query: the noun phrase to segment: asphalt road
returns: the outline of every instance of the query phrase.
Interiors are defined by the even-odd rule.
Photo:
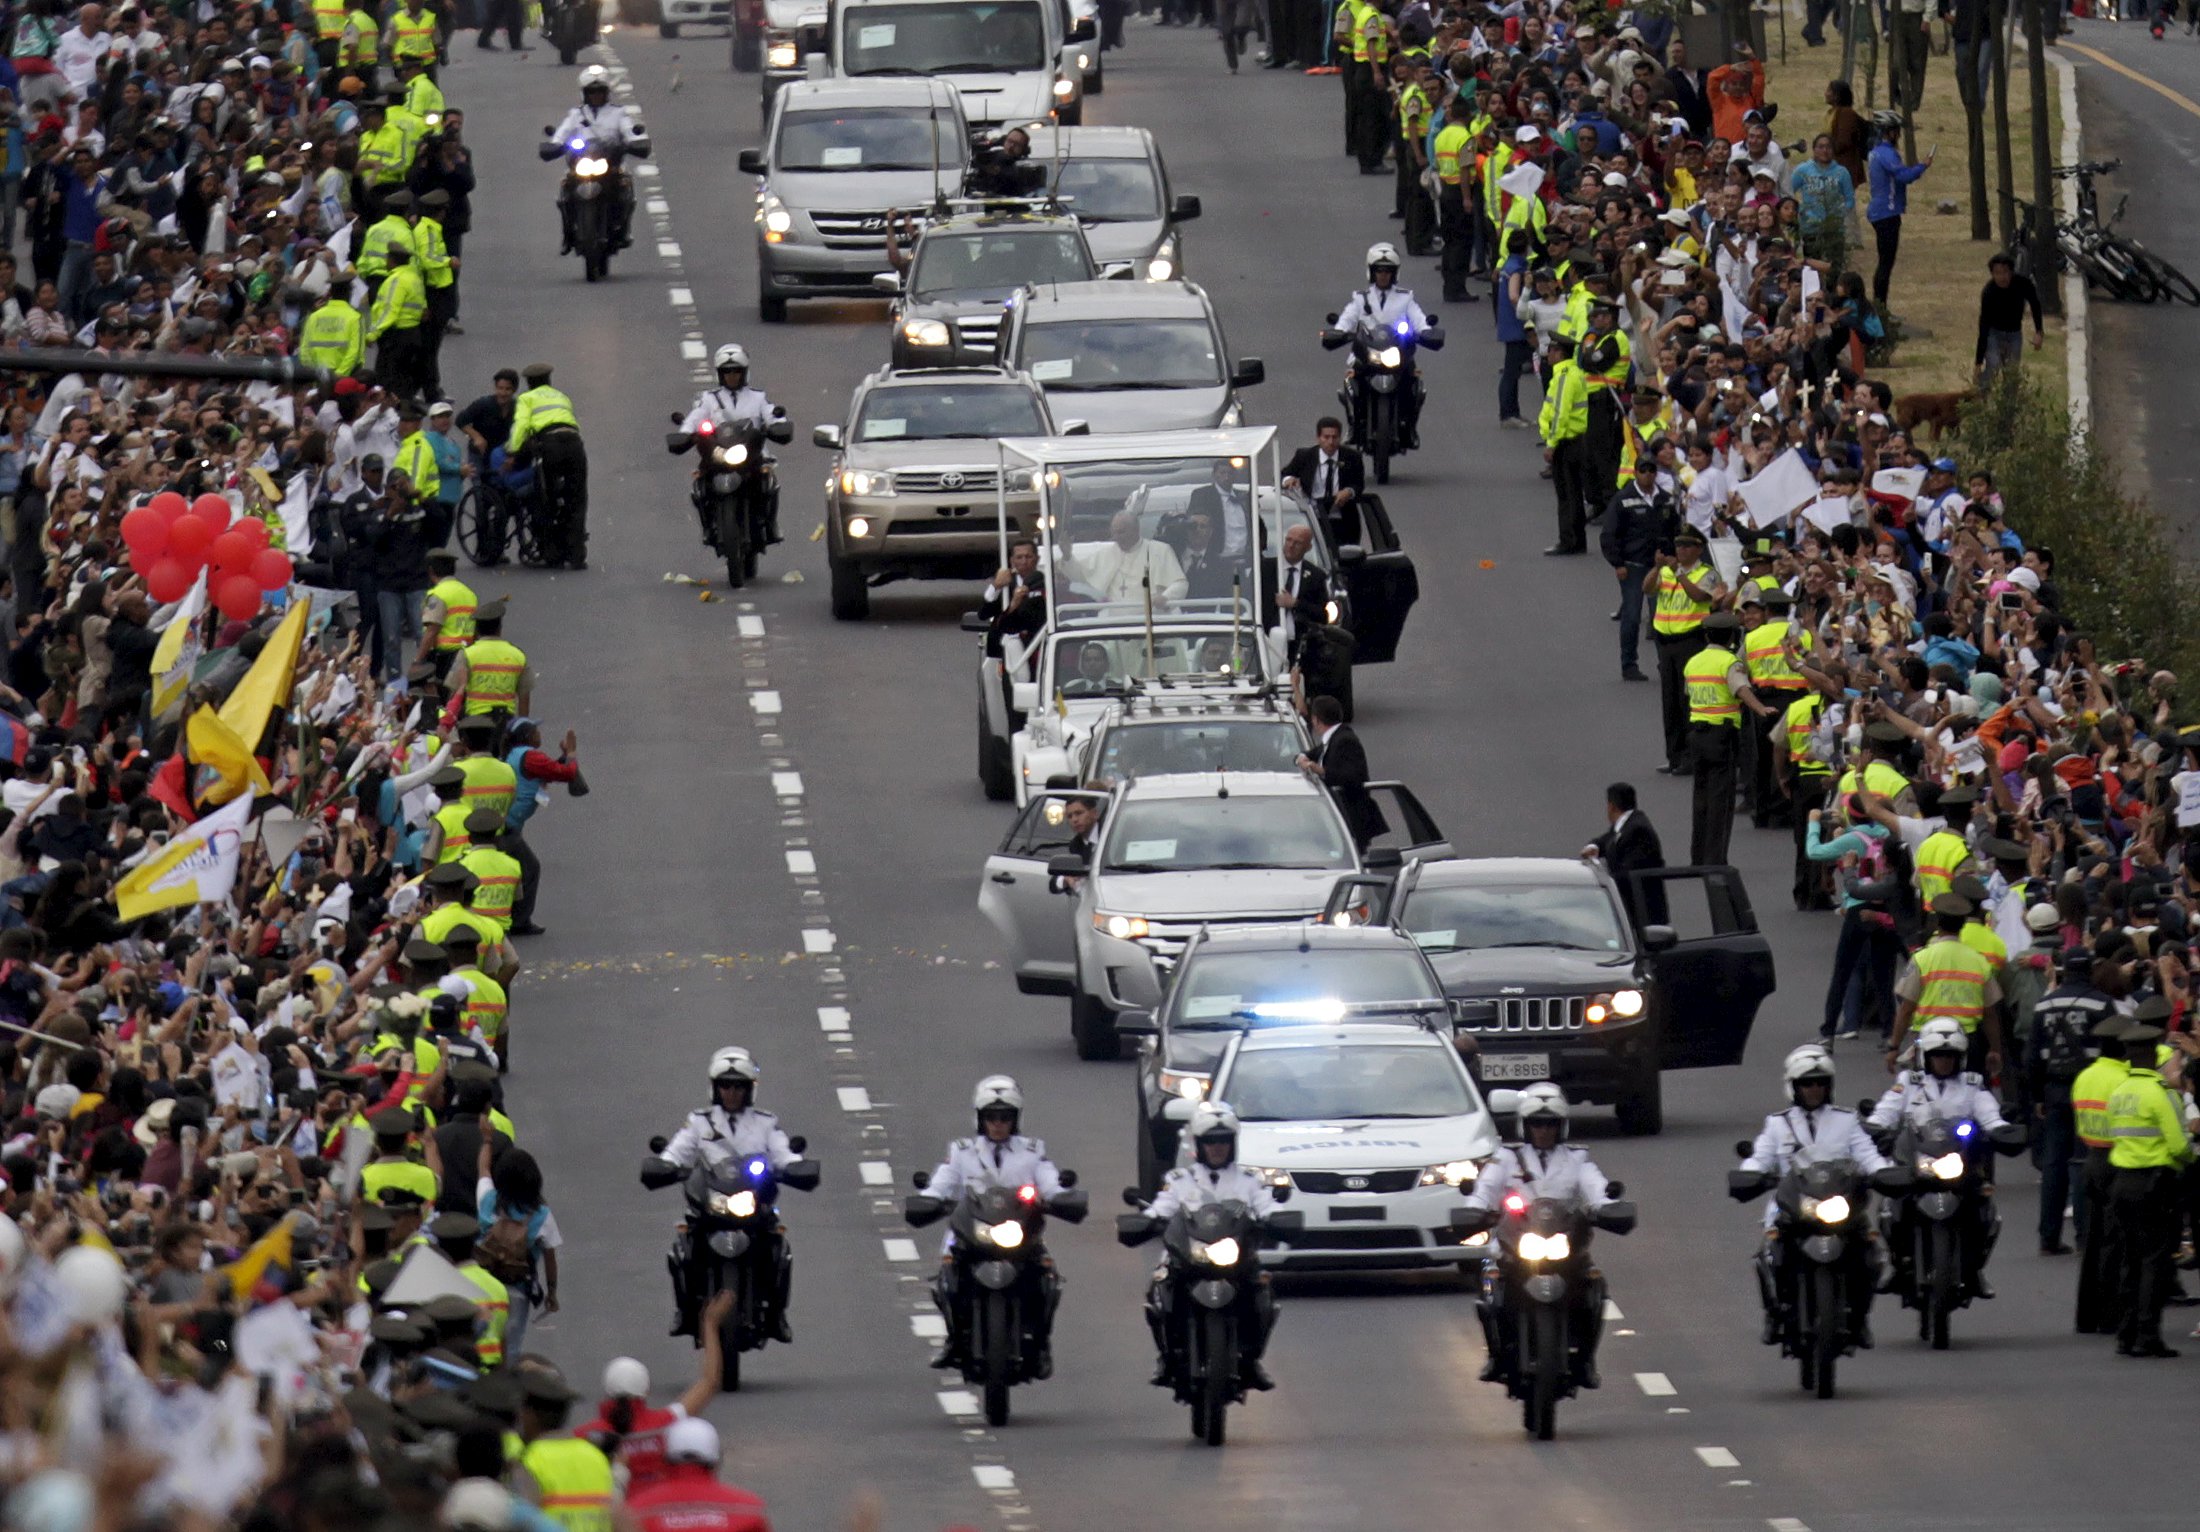
[[[757,324],[751,187],[733,161],[758,136],[754,78],[730,75],[719,36],[664,40],[619,29],[609,40],[660,146],[643,194],[668,206],[598,288],[555,254],[554,176],[532,144],[572,97],[570,70],[459,47],[445,87],[468,115],[482,185],[446,377],[461,401],[497,366],[551,359],[578,406],[593,459],[593,569],[582,575],[500,571],[477,588],[517,597],[510,634],[532,653],[549,734],[577,727],[594,795],[555,803],[533,837],[551,870],[517,1000],[512,1106],[568,1234],[562,1311],[531,1333],[586,1388],[617,1352],[645,1358],[666,1393],[691,1377],[690,1352],[668,1340],[663,1248],[679,1204],[634,1184],[645,1141],[702,1099],[707,1050],[740,1040],[765,1062],[763,1096],[826,1164],[825,1185],[785,1201],[796,1252],[795,1346],[751,1356],[743,1391],[714,1407],[737,1478],[767,1497],[782,1528],[835,1527],[859,1485],[880,1490],[893,1529],[1142,1526],[1168,1516],[1216,1529],[1425,1527],[1481,1509],[1538,1528],[2140,1528],[2190,1525],[2173,1476],[2101,1473],[2189,1402],[2192,1361],[2140,1369],[2067,1332],[2072,1267],[2032,1255],[2032,1176],[2005,1175],[2010,1232],[1994,1268],[2002,1298],[1959,1316],[1953,1353],[1928,1354],[1883,1310],[1880,1349],[1844,1366],[1840,1401],[1810,1402],[1757,1333],[1749,1254],[1758,1218],[1721,1194],[1733,1140],[1779,1103],[1777,1060],[1814,1028],[1835,929],[1785,908],[1786,836],[1740,829],[1735,846],[1781,968],[1745,1068],[1671,1078],[1662,1138],[1622,1140],[1599,1111],[1580,1130],[1643,1208],[1639,1233],[1599,1245],[1621,1317],[1607,1327],[1603,1391],[1564,1406],[1555,1444],[1524,1441],[1509,1402],[1474,1378],[1483,1350],[1467,1298],[1438,1277],[1290,1282],[1270,1364],[1281,1386],[1240,1413],[1220,1454],[1190,1443],[1184,1413],[1151,1388],[1139,1301],[1150,1255],[1116,1248],[1106,1216],[1132,1169],[1131,1066],[1077,1063],[1062,1001],[1018,996],[975,904],[980,865],[1007,825],[973,780],[973,640],[953,626],[967,591],[890,586],[861,626],[831,621],[817,523],[824,458],[807,440],[885,352],[881,304],[807,306],[782,328]],[[1425,588],[1398,663],[1359,676],[1359,726],[1378,770],[1411,781],[1466,853],[1570,853],[1600,826],[1603,784],[1632,777],[1671,846],[1685,840],[1685,787],[1651,773],[1660,752],[1652,689],[1620,683],[1605,566],[1540,558],[1553,518],[1530,438],[1494,428],[1497,352],[1484,306],[1445,315],[1455,341],[1429,362],[1428,450],[1404,461],[1389,496]],[[1149,125],[1207,216],[1188,230],[1188,271],[1218,298],[1234,351],[1268,361],[1251,410],[1302,442],[1337,382],[1314,330],[1357,281],[1364,245],[1391,236],[1388,181],[1362,180],[1341,155],[1337,82],[1222,69],[1212,39],[1135,24],[1092,118]],[[994,1433],[946,1408],[921,1335],[931,1243],[899,1246],[898,1189],[967,1126],[971,1083],[997,1069],[1023,1081],[1029,1126],[1094,1190],[1094,1222],[1052,1236],[1068,1280],[1053,1381],[1016,1391],[1014,1424]],[[685,343],[742,339],[799,429],[782,467],[788,529],[760,587],[711,603],[665,575],[712,572],[661,432],[694,393]],[[1848,1056],[1845,1097],[1879,1088],[1880,1066]],[[890,1163],[897,1190],[860,1180],[858,1161]]]

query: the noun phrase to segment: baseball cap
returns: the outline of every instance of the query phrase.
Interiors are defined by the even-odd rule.
[[[667,1430],[664,1440],[664,1453],[667,1462],[717,1464],[721,1455],[719,1436],[711,1423],[698,1417],[685,1417],[674,1422]]]

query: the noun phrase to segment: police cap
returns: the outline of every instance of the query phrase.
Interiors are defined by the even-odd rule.
[[[427,1325],[401,1312],[392,1312],[377,1316],[371,1321],[369,1333],[373,1341],[396,1350],[409,1351],[423,1347],[432,1337],[432,1331]]]
[[[414,204],[413,194],[407,190],[400,189],[389,193],[383,199],[383,207],[389,211],[403,211],[411,208]]]
[[[479,1423],[479,1416],[449,1392],[434,1390],[406,1399],[399,1407],[400,1412],[420,1426],[432,1430],[460,1432]]]
[[[491,809],[483,808],[471,812],[464,822],[464,827],[470,836],[477,838],[493,838],[502,833],[505,823],[504,816]]]
[[[479,1320],[479,1306],[467,1298],[454,1294],[446,1294],[434,1298],[420,1308],[419,1312],[424,1314],[441,1329],[469,1328]]]
[[[1931,910],[1935,915],[1968,917],[1976,911],[1972,900],[1950,890],[1937,896],[1931,902]]]
[[[1993,861],[2021,863],[2029,860],[2029,849],[2020,842],[2000,837],[1986,837],[1980,841],[1978,850]]]
[[[459,1398],[478,1411],[508,1421],[515,1416],[524,1395],[524,1386],[519,1379],[507,1373],[494,1373],[467,1384],[456,1391]]]
[[[1786,591],[1776,586],[1762,589],[1761,602],[1767,610],[1773,612],[1785,611],[1792,607],[1792,599]]]
[[[1675,537],[1676,545],[1693,545],[1699,547],[1707,547],[1707,540],[1700,532],[1692,528],[1684,528]]]
[[[1964,874],[1951,880],[1951,892],[1977,905],[1983,905],[1991,896],[1984,880],[1973,874]]]
[[[395,1220],[389,1210],[378,1205],[370,1204],[362,1207],[359,1215],[361,1228],[368,1232],[389,1232],[394,1227]]]
[[[459,961],[462,954],[477,954],[480,944],[480,933],[474,926],[463,923],[454,926],[444,940],[443,945],[454,961]],[[463,960],[471,962],[471,955]]]
[[[439,944],[416,935],[405,943],[402,953],[403,961],[409,964],[441,962],[447,961],[447,955]]]
[[[415,1126],[412,1111],[403,1107],[389,1107],[375,1114],[370,1120],[370,1128],[378,1136],[393,1137],[410,1134]]]
[[[427,1232],[437,1241],[464,1241],[477,1239],[481,1231],[479,1220],[463,1213],[448,1212],[439,1216],[429,1224]]]
[[[466,776],[458,767],[446,766],[435,773],[430,779],[430,785],[440,792],[454,788],[462,790],[466,784]]]
[[[442,888],[464,888],[475,882],[474,875],[454,861],[441,864],[430,872],[424,881],[431,887]],[[473,830],[472,820],[484,811],[478,811],[468,816],[466,827],[470,834]],[[407,957],[411,957],[411,944],[408,942]]]
[[[2130,1020],[2136,1023],[2165,1027],[2173,1015],[2171,1004],[2165,996],[2155,994],[2142,999],[2136,1004]]]
[[[1701,625],[1704,631],[1730,633],[1738,631],[1740,626],[1739,620],[1732,612],[1712,612],[1705,617]]]
[[[532,1368],[527,1371],[522,1384],[524,1400],[529,1404],[551,1406],[570,1404],[581,1396],[558,1374],[549,1370]]]
[[[383,1259],[369,1264],[361,1275],[371,1296],[378,1297],[393,1283],[401,1269],[400,1263],[392,1259]]]
[[[526,381],[538,384],[548,380],[554,373],[553,364],[537,362],[525,366],[522,370],[522,376]]]
[[[478,606],[474,615],[477,624],[484,622],[499,622],[506,616],[508,607],[507,599],[499,597],[482,603]]]
[[[436,188],[424,194],[420,199],[420,206],[438,209],[447,208],[452,200],[447,190]]]
[[[1864,732],[1867,739],[1876,744],[1900,746],[1907,737],[1900,727],[1886,720],[1876,720],[1866,726]]]
[[[1968,785],[1960,785],[1946,788],[1939,794],[1938,803],[1944,806],[1954,805],[1958,806],[1974,804],[1980,799],[1977,790]]]
[[[2135,1017],[2127,1020],[2119,1035],[2126,1044],[2143,1045],[2157,1043],[2164,1037],[2165,1031],[2162,1026],[2141,1021]]]
[[[493,738],[497,727],[494,721],[483,715],[468,715],[460,720],[456,727],[456,731],[462,739],[471,740],[477,738]]]

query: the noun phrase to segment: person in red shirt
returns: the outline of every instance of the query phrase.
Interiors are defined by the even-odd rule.
[[[717,1294],[704,1311],[702,1364],[697,1379],[678,1401],[663,1409],[648,1405],[651,1378],[645,1365],[632,1357],[617,1357],[608,1364],[603,1375],[604,1394],[596,1417],[577,1428],[575,1435],[594,1442],[624,1474],[626,1491],[630,1496],[664,1481],[670,1474],[666,1453],[666,1434],[677,1422],[699,1414],[720,1390],[723,1364],[719,1321],[731,1307],[734,1296],[730,1291]]]
[[[718,1434],[708,1421],[691,1417],[677,1420],[666,1431],[664,1448],[668,1475],[648,1490],[628,1495],[625,1507],[640,1532],[771,1532],[763,1502],[751,1493],[719,1482],[715,1473],[721,1455]]]

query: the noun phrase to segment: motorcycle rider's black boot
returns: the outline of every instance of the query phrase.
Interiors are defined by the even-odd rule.
[[[789,1314],[792,1257],[782,1230],[777,1240],[776,1289],[772,1337],[782,1343],[791,1344],[793,1339]]]
[[[949,1279],[950,1268],[943,1261],[940,1273],[931,1287],[931,1296],[945,1323],[947,1332],[939,1348],[927,1365],[934,1370],[950,1370],[958,1364],[957,1325],[951,1299],[941,1286]]]
[[[1484,1334],[1487,1356],[1485,1364],[1479,1375],[1479,1382],[1499,1382],[1504,1376],[1504,1349],[1498,1317],[1487,1302],[1478,1302],[1476,1306],[1478,1318]]]
[[[666,1259],[675,1301],[675,1313],[669,1337],[699,1336],[698,1307],[691,1298],[693,1288],[689,1278],[688,1259],[685,1236],[677,1235]]]
[[[1601,1376],[1595,1360],[1601,1337],[1607,1289],[1600,1272],[1591,1270],[1584,1299],[1575,1317],[1577,1335],[1573,1371],[1580,1388],[1595,1390],[1601,1388]]]
[[[1264,1392],[1274,1390],[1274,1381],[1260,1361],[1249,1357],[1241,1357],[1239,1372],[1239,1382],[1247,1389]]]
[[[1156,1349],[1156,1360],[1153,1374],[1149,1381],[1151,1386],[1169,1386],[1174,1371],[1168,1343],[1166,1308],[1167,1296],[1164,1280],[1157,1280],[1149,1286],[1144,1312]]]
[[[1761,1299],[1765,1310],[1760,1343],[1768,1345],[1776,1344],[1780,1337],[1783,1306],[1773,1265],[1773,1243],[1768,1235],[1752,1263],[1759,1282]]]
[[[1277,1310],[1269,1278],[1264,1274],[1257,1278],[1253,1294],[1254,1321],[1240,1355],[1239,1382],[1244,1388],[1264,1392],[1272,1390],[1275,1384],[1262,1362],[1277,1316]]]

